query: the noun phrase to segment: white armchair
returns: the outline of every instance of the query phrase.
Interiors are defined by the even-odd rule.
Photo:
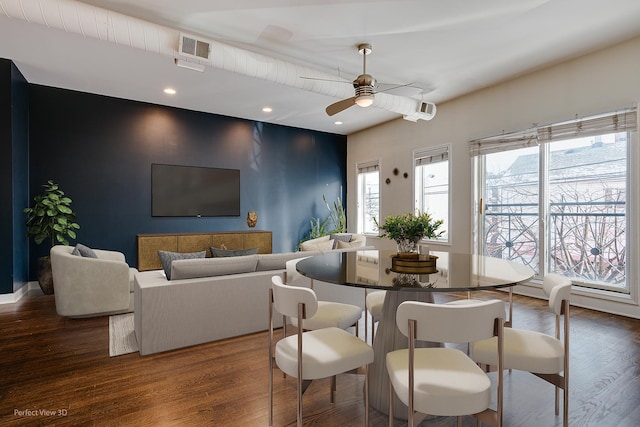
[[[74,246],[56,245],[50,250],[56,310],[59,315],[70,317],[90,317],[117,313],[132,312],[134,295],[133,290],[133,276],[137,270],[128,266],[122,253],[111,251],[94,249],[97,259],[73,254]]]
[[[362,234],[342,233],[336,233],[331,235],[327,235],[317,238],[305,241],[300,244],[300,251],[321,251],[323,252],[335,249],[339,249],[360,248],[366,246],[366,236]]]

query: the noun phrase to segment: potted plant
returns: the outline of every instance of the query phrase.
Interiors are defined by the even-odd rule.
[[[398,246],[398,253],[415,253],[417,250],[417,245],[420,240],[424,238],[436,238],[442,235],[445,231],[438,231],[444,221],[442,220],[434,220],[428,212],[418,212],[414,213],[410,213],[394,216],[387,216],[382,225],[375,224],[381,232],[380,237],[385,237],[394,240]]]
[[[72,200],[50,179],[44,186],[44,192],[34,197],[34,206],[23,209],[27,216],[26,224],[27,228],[27,237],[33,237],[36,244],[40,244],[47,240],[52,248],[57,243],[69,245],[68,238],[76,239],[76,231],[80,227],[75,221],[75,214],[70,207]],[[38,283],[45,294],[53,294],[53,281],[51,271],[50,256],[38,258]]]
[[[311,226],[311,230],[309,236],[303,239],[299,242],[299,245],[305,241],[332,234],[337,233],[346,233],[346,218],[345,211],[340,198],[338,197],[333,203],[332,207],[327,200],[325,195],[323,193],[323,200],[326,207],[330,214],[323,220],[314,217],[310,220]],[[328,231],[329,222],[333,228]]]

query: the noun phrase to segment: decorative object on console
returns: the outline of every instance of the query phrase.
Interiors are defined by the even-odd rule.
[[[258,215],[257,212],[253,211],[249,211],[247,215],[247,225],[251,228],[255,227],[257,224],[258,219]]]
[[[26,224],[27,230],[27,237],[33,236],[35,243],[39,245],[46,240],[50,240],[50,248],[57,244],[69,245],[69,238],[76,239],[76,230],[81,227],[75,222],[75,214],[70,207],[72,200],[60,189],[59,185],[50,180],[44,186],[44,192],[34,197],[34,206],[23,209],[27,216]],[[51,271],[51,264],[49,255],[38,259],[38,281],[42,290],[46,294],[54,294],[53,277]]]
[[[158,251],[158,256],[162,264],[163,269],[165,273],[167,280],[171,280],[171,266],[172,262],[176,260],[187,259],[206,258],[206,251],[195,252],[189,253],[185,253],[162,251]]]
[[[379,237],[385,237],[394,240],[398,246],[398,253],[413,253],[417,252],[417,245],[420,240],[424,238],[436,238],[442,235],[445,231],[438,231],[444,221],[442,220],[434,220],[428,212],[422,212],[417,211],[417,213],[410,213],[394,216],[387,216],[381,226],[374,220],[378,229],[382,231]]]

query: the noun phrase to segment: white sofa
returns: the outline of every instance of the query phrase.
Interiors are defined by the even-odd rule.
[[[284,275],[287,261],[321,253],[312,251],[275,254],[264,254],[219,258],[186,259],[173,261],[171,268],[171,280],[167,280],[162,270],[139,272],[135,274],[135,305],[134,316],[135,332],[141,355],[146,355],[261,331],[268,330],[268,296],[272,275]],[[341,287],[316,281],[314,285],[319,297],[324,300],[364,305],[363,289]],[[274,316],[274,325],[279,328],[282,324],[282,316]],[[304,286],[303,279],[299,284]]]
[[[134,298],[133,277],[137,270],[128,266],[122,253],[114,251],[92,249],[97,258],[86,257],[72,254],[74,246],[56,245],[50,250],[56,310],[59,315],[70,317],[90,317],[134,311]]]

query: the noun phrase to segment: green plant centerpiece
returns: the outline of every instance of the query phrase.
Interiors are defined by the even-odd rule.
[[[416,213],[407,213],[395,216],[387,216],[382,225],[376,224],[381,232],[379,237],[384,237],[393,240],[398,244],[398,253],[413,253],[417,252],[417,245],[420,240],[426,238],[439,238],[444,232],[444,230],[438,231],[444,222],[443,220],[434,220],[430,213],[417,211]]]
[[[40,244],[46,241],[53,247],[57,243],[68,245],[70,239],[76,239],[76,232],[80,227],[75,221],[75,214],[70,207],[72,200],[60,189],[59,185],[50,180],[44,186],[44,192],[34,197],[34,206],[23,209],[27,216],[26,224],[27,228],[27,237],[33,237],[36,244]],[[38,273],[38,280],[41,288],[45,294],[53,294],[53,283],[49,256],[39,258]]]

